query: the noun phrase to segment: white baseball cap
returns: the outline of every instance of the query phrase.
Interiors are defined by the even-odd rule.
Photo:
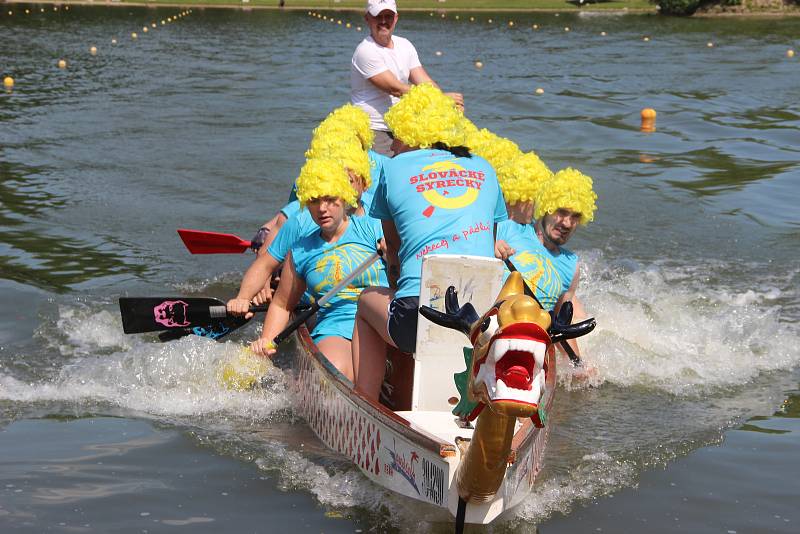
[[[366,12],[373,16],[378,16],[382,11],[386,10],[390,10],[396,14],[398,12],[395,0],[367,0]]]

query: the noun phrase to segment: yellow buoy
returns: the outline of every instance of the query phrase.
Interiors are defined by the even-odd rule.
[[[641,112],[641,124],[640,129],[644,132],[654,132],[656,119],[657,114],[655,110],[651,108],[644,108]]]
[[[67,67],[67,63],[66,60],[62,59],[60,59],[57,64],[60,69],[64,69]]]
[[[30,10],[29,9],[25,9],[25,14],[30,14]]]
[[[165,20],[161,19],[163,20],[160,21],[161,25],[165,25],[166,24]]]
[[[11,16],[13,15],[13,11],[8,11],[8,15]]]
[[[472,15],[469,20],[471,21],[469,22],[474,22],[475,20],[475,19]]]
[[[455,15],[455,19],[458,20],[460,20],[460,16],[459,15]]]
[[[346,23],[346,28],[351,28],[351,23],[347,22],[349,23]]]
[[[91,46],[89,50],[90,54],[94,56],[97,54],[97,49],[95,46]]]
[[[490,17],[488,20],[488,24],[489,22],[490,24],[494,22],[493,21]]]
[[[44,8],[40,8],[40,12],[43,13],[45,12],[45,9]]]
[[[643,37],[643,41],[648,42],[650,41],[650,38],[648,36],[644,36],[646,37]]]
[[[538,24],[533,24],[532,27],[532,29],[536,30],[540,29],[539,28]]]
[[[337,24],[340,25],[342,25],[342,21],[341,20],[337,20]]]
[[[9,88],[9,89],[13,87],[15,82],[13,78],[10,76],[5,76],[3,82],[4,87]]]
[[[476,68],[480,69],[484,66],[483,65],[482,61],[475,61],[474,65],[475,65]]]
[[[508,24],[509,27],[513,27],[515,25],[514,21],[509,21]]]
[[[442,19],[446,18],[446,17],[445,13],[442,13],[441,16]]]
[[[131,34],[131,38],[133,39],[137,39],[138,37],[137,33],[136,32],[132,32]]]
[[[535,93],[538,95],[544,94],[544,92],[545,92],[543,88],[539,87],[540,88],[536,88]]]
[[[794,57],[795,53],[796,52],[792,49],[788,49],[786,52],[786,56],[790,58]]]

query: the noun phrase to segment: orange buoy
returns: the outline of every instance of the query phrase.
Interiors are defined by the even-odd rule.
[[[644,132],[654,132],[655,128],[656,118],[657,114],[655,110],[651,108],[646,108],[641,111],[641,125],[640,129]]]

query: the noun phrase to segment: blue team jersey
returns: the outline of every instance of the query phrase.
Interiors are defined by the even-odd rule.
[[[546,249],[549,256],[553,264],[558,271],[560,276],[562,294],[568,290],[572,282],[577,271],[578,255],[563,247],[559,247],[559,253],[553,253]]]
[[[555,265],[550,253],[539,240],[533,226],[517,223],[511,220],[507,220],[498,224],[497,233],[497,239],[506,241],[516,252],[509,258],[531,288],[544,309],[549,311],[554,309],[558,301],[566,290],[562,283],[562,277]],[[505,276],[509,275],[508,269]]]
[[[320,235],[319,231],[303,238],[291,248],[292,258],[296,272],[306,281],[307,291],[315,302],[353,271],[376,250],[377,241],[383,237],[380,221],[367,216],[361,217],[350,217],[348,226],[343,235],[334,243],[327,243]],[[358,297],[364,288],[372,286],[388,286],[383,262],[377,261],[366,271],[324,305],[318,312],[317,323],[312,333],[312,337],[315,341],[328,336],[340,336],[351,340],[357,307]]]
[[[508,218],[505,205],[494,170],[486,160],[474,155],[470,158],[457,157],[448,151],[429,149],[421,149],[400,154],[384,163],[384,170],[369,214],[376,218],[394,221],[401,243],[399,253],[401,268],[396,297],[419,296],[422,258],[428,254],[464,254],[488,257],[494,257],[494,224]]]

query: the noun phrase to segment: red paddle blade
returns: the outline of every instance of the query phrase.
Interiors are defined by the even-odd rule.
[[[210,254],[241,253],[245,252],[250,246],[252,242],[244,240],[237,236],[232,234],[185,229],[177,229],[179,234],[187,249],[193,254]]]

